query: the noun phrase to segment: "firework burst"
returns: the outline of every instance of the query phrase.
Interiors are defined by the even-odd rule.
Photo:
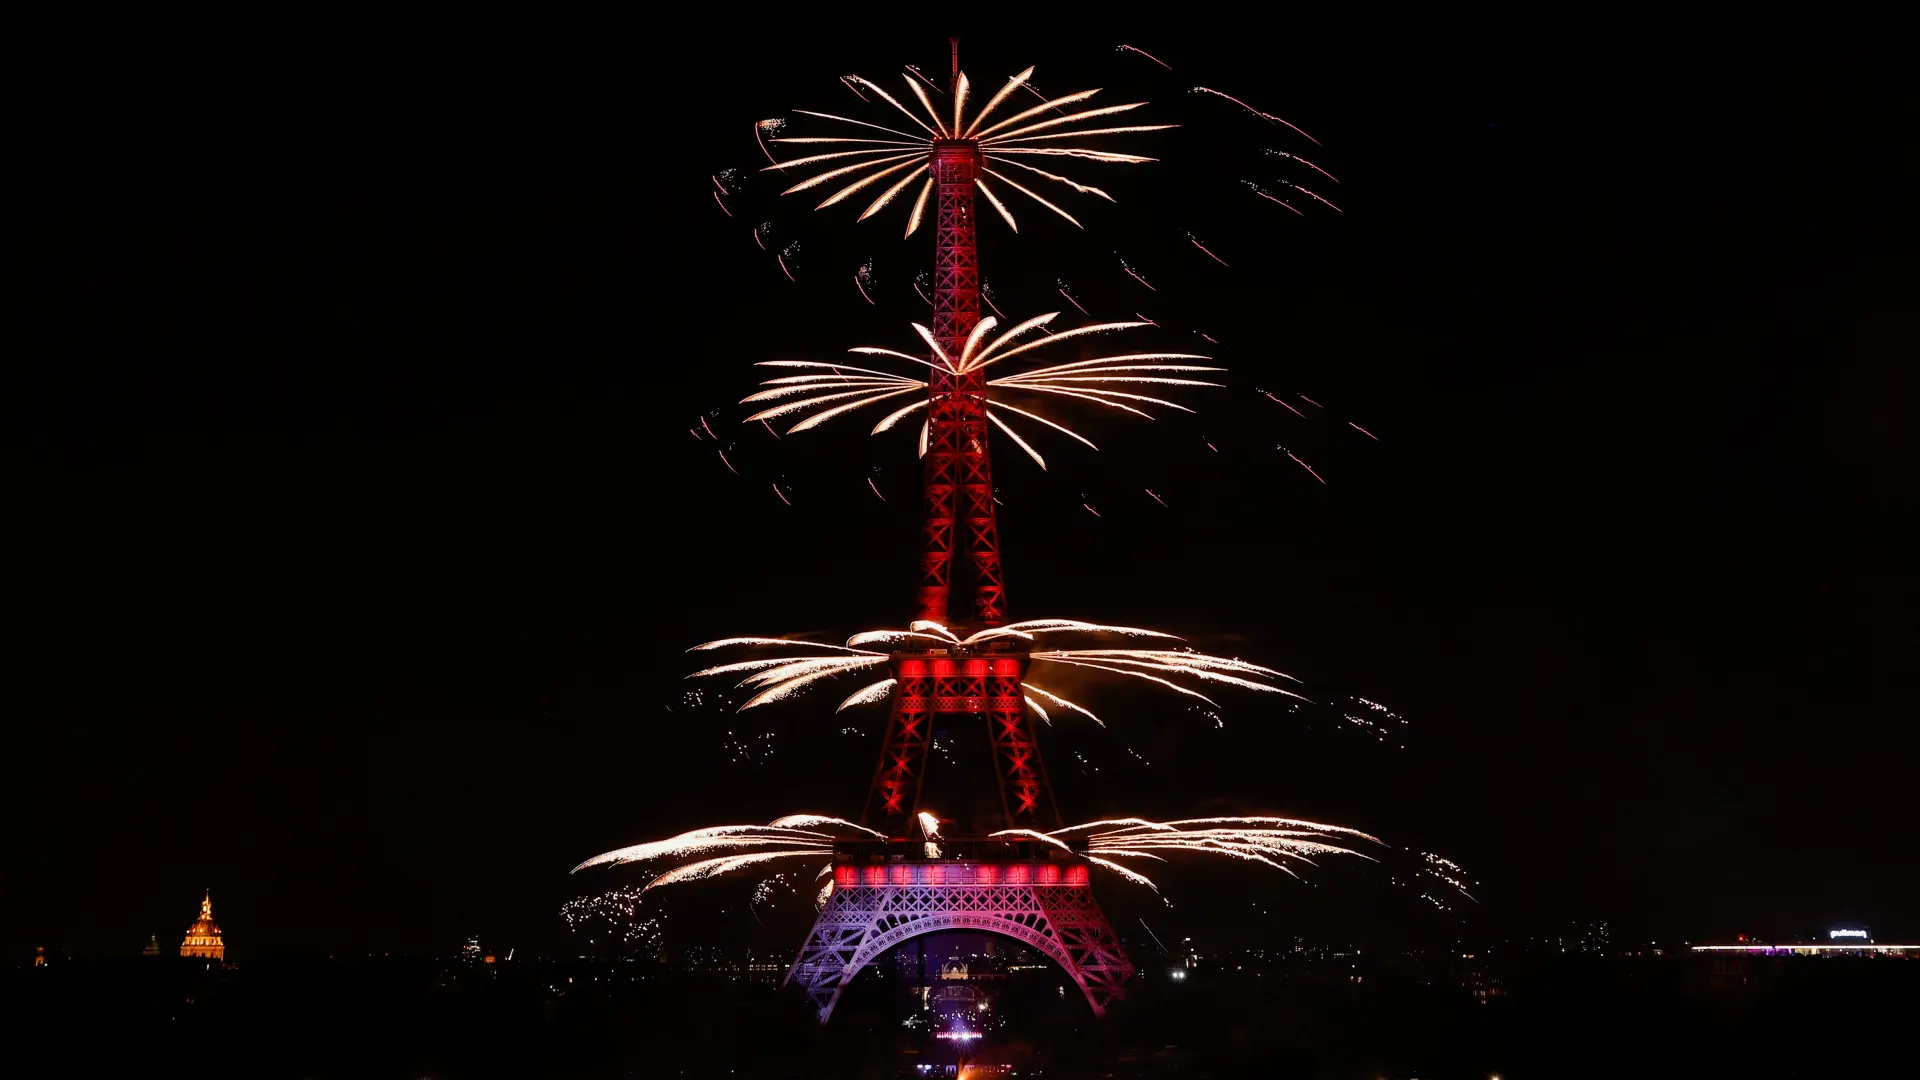
[[[854,634],[844,645],[771,637],[735,637],[704,643],[690,652],[739,647],[779,649],[786,655],[723,664],[697,671],[687,678],[739,676],[737,687],[755,691],[739,711],[784,700],[840,676],[884,671],[892,654],[874,646],[970,648],[1008,639],[1033,646],[1027,654],[1042,678],[1049,669],[1069,675],[1082,670],[1147,681],[1170,691],[1218,706],[1198,685],[1223,686],[1308,700],[1299,694],[1274,684],[1280,680],[1299,681],[1280,671],[1238,659],[1215,656],[1179,648],[1038,648],[1042,638],[1070,635],[1105,637],[1143,637],[1178,643],[1179,637],[1158,631],[1067,619],[1044,619],[1012,623],[961,637],[939,623],[920,621],[905,630],[885,629]],[[1029,680],[1023,680],[1028,705],[1043,721],[1052,722],[1052,709],[1076,713],[1104,726],[1104,722],[1089,709]],[[866,685],[843,700],[836,711],[886,701],[895,680],[887,678]]]
[[[1195,410],[1158,396],[1135,392],[1142,387],[1218,388],[1224,384],[1192,377],[1226,370],[1203,363],[1212,357],[1193,353],[1139,352],[1030,367],[1035,351],[1074,338],[1149,326],[1143,321],[1096,323],[1056,333],[1044,330],[1060,313],[1054,312],[1028,319],[995,336],[1000,320],[992,316],[982,319],[958,356],[948,356],[925,325],[912,324],[917,335],[932,351],[932,362],[896,349],[860,347],[848,351],[883,362],[905,363],[957,376],[980,372],[984,383],[988,419],[1044,469],[1045,459],[1011,424],[1031,422],[1098,449],[1083,435],[1031,409],[1040,400],[1072,399],[1152,419],[1147,407],[1159,406],[1191,414]],[[915,399],[880,419],[871,433],[884,433],[929,404],[928,380],[879,369],[813,361],[765,361],[757,366],[800,369],[806,373],[763,380],[762,389],[742,402],[765,406],[745,422],[795,418],[788,433],[807,430],[859,409],[909,396]],[[1014,360],[999,377],[987,377],[984,369]],[[1049,336],[1021,342],[1037,331]]]
[[[956,77],[951,108],[936,107],[926,90],[941,90],[916,72],[903,77],[920,110],[913,109],[875,82],[854,74],[841,80],[870,104],[876,98],[900,115],[881,124],[823,112],[796,110],[797,114],[842,125],[839,135],[787,136],[761,125],[755,130],[763,145],[808,148],[805,157],[772,163],[763,172],[825,167],[781,192],[789,195],[843,182],[815,208],[826,209],[865,191],[879,190],[858,220],[869,219],[896,202],[918,180],[919,188],[911,203],[905,235],[911,236],[923,221],[932,190],[931,155],[938,145],[964,143],[978,148],[982,161],[976,187],[1015,232],[1018,224],[997,190],[1017,193],[1079,227],[1080,221],[1028,185],[1043,181],[1113,202],[1109,193],[1039,167],[1034,159],[1064,158],[1110,164],[1146,163],[1154,158],[1095,149],[1085,143],[1095,137],[1166,130],[1176,125],[1087,126],[1142,107],[1144,102],[1074,109],[1099,93],[1098,89],[1062,95],[996,120],[1003,103],[1020,88],[1030,89],[1031,67],[1014,76],[968,119],[970,83],[964,72]],[[854,147],[811,154],[819,146]]]
[[[989,840],[1030,841],[1053,847],[1136,884],[1158,889],[1153,881],[1125,861],[1167,862],[1182,855],[1210,855],[1257,863],[1296,877],[1324,857],[1351,856],[1371,859],[1350,846],[1356,842],[1383,843],[1375,837],[1355,829],[1292,818],[1259,816],[1228,816],[1156,821],[1135,817],[1103,819],[1048,832],[1015,828],[990,834]],[[649,890],[663,886],[717,877],[790,859],[826,859],[817,875],[826,876],[836,842],[880,838],[880,834],[839,818],[802,813],[762,825],[713,826],[604,853],[578,865],[574,872],[602,866],[645,865],[653,875],[643,887],[613,892],[632,910]],[[923,856],[930,861],[942,859],[937,818],[921,814]],[[755,893],[774,889],[767,877]]]

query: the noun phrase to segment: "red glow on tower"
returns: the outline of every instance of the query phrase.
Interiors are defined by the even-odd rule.
[[[937,358],[930,377],[923,496],[923,546],[916,618],[959,629],[988,629],[1006,622],[1005,594],[991,471],[984,371],[953,372],[981,318],[975,199],[981,149],[972,139],[942,139],[934,142],[930,162],[936,213],[932,335],[948,364]],[[952,657],[896,654],[890,716],[868,804],[868,817],[878,814],[889,837],[911,837],[936,714],[981,714],[987,719],[1008,827],[1042,827],[1059,822],[1027,712],[1021,683],[1025,659],[1011,655]]]

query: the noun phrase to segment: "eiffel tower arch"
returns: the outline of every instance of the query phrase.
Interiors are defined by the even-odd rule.
[[[1133,968],[1090,890],[1087,864],[1070,859],[869,861],[863,866],[836,856],[835,887],[787,977],[805,992],[822,1023],[827,1022],[847,983],[889,949],[924,934],[952,930],[987,932],[1013,939],[1042,953],[1067,973],[1080,988],[1097,1017],[1122,996]],[[1020,857],[1019,845],[1004,845],[1006,856]]]

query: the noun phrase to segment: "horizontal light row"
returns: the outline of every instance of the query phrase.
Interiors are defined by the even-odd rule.
[[[949,863],[933,862],[867,866],[863,867],[840,865],[834,868],[835,887],[839,889],[917,885],[1064,886],[1085,886],[1090,881],[1086,865],[1061,865],[1050,863]]]

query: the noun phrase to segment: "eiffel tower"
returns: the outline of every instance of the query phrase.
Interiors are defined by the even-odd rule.
[[[946,930],[987,931],[1017,940],[1051,958],[1079,985],[1097,1016],[1123,994],[1133,967],[1089,887],[1088,864],[1055,842],[982,836],[930,839],[920,833],[921,795],[936,728],[983,722],[996,771],[1002,829],[1042,832],[1062,825],[1021,689],[1028,664],[1025,639],[1011,634],[967,646],[902,650],[890,655],[894,683],[880,757],[862,819],[888,839],[837,844],[833,862],[834,888],[790,971],[826,1023],[849,980],[889,948],[921,935]],[[924,458],[923,541],[916,618],[951,628],[962,638],[1007,622],[990,462],[984,375],[979,369],[958,374],[936,363],[931,374]],[[933,336],[945,356],[959,357],[981,318],[974,196],[982,151],[973,139],[939,139],[929,152],[936,211]]]

